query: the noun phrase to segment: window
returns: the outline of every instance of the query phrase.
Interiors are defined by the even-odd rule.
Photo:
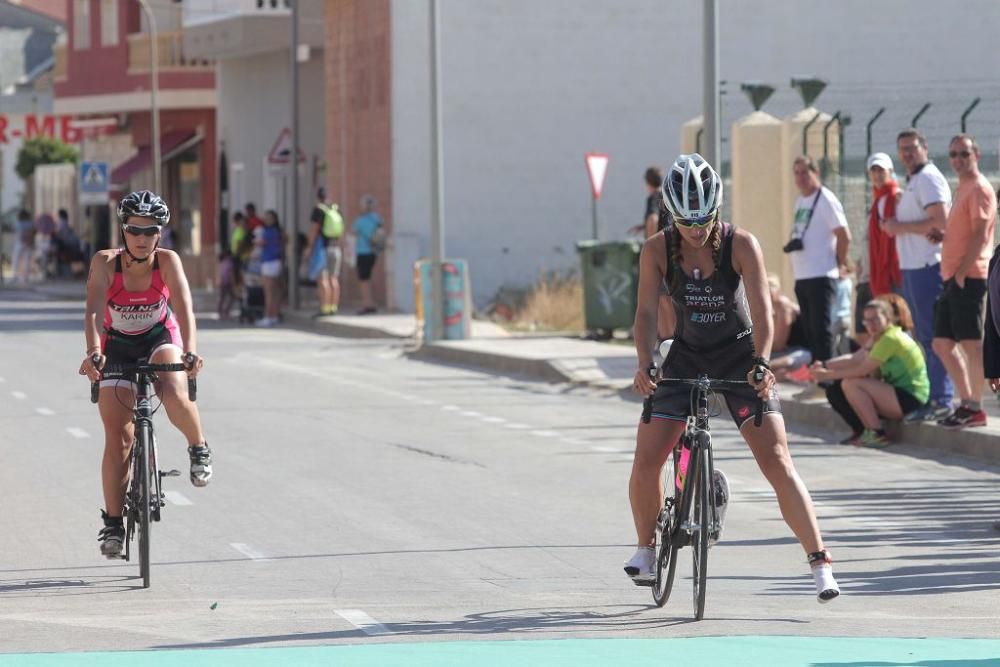
[[[74,50],[85,50],[90,48],[90,0],[74,0],[73,7],[74,28],[73,31],[73,46]]]
[[[101,46],[116,46],[119,42],[119,27],[118,10],[119,0],[101,0]]]

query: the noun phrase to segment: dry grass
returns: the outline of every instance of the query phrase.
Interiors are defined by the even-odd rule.
[[[515,311],[511,324],[515,329],[529,331],[584,331],[583,290],[582,281],[578,275],[561,276],[549,275],[539,280],[528,292],[522,306]]]

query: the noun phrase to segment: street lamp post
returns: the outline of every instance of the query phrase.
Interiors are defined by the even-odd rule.
[[[440,81],[440,22],[438,0],[430,0],[429,32],[430,36],[431,160],[431,274],[432,282],[431,307],[425,315],[432,318],[432,340],[439,340],[443,338],[444,304],[442,266],[445,254],[444,229],[444,186],[442,156],[442,131]]]
[[[298,246],[299,230],[299,174],[298,169],[300,132],[299,119],[299,78],[298,55],[299,31],[299,0],[291,0],[291,33],[290,56],[291,80],[291,125],[292,145],[288,163],[290,171],[291,188],[290,215],[289,227],[292,232],[292,251],[289,255],[289,301],[293,309],[300,306],[300,293],[298,281],[300,250]]]
[[[160,179],[161,172],[160,120],[157,96],[158,92],[158,36],[155,18],[146,0],[137,0],[146,18],[149,27],[150,55],[151,128],[153,191],[162,196]]]

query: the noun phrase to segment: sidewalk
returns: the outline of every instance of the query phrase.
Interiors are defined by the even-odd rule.
[[[286,311],[284,325],[340,337],[383,337],[411,341],[406,353],[413,358],[486,369],[505,374],[529,376],[552,382],[564,382],[606,391],[639,402],[630,389],[635,369],[635,352],[631,346],[553,336],[513,335],[491,322],[473,321],[471,339],[419,345],[415,316],[408,314],[337,315],[314,318],[311,310]],[[1000,402],[988,392],[983,401],[991,425],[981,428],[950,431],[933,424],[900,424],[897,435],[898,444],[886,450],[915,454],[939,454],[941,449],[990,464],[1000,465]],[[832,443],[847,435],[847,428],[824,399],[800,400],[794,397],[802,387],[784,383],[778,387],[782,410],[787,419],[827,435]],[[83,300],[84,290],[82,283],[67,282],[32,286],[32,290],[51,298]],[[198,314],[214,311],[214,294],[195,290],[194,298]]]

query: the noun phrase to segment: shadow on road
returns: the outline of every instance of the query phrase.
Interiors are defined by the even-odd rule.
[[[690,616],[667,618],[647,613],[656,606],[632,606],[608,605],[604,608],[587,607],[510,609],[469,614],[455,620],[417,620],[382,624],[386,631],[380,636],[407,637],[431,637],[449,635],[478,635],[483,636],[516,633],[566,633],[570,634],[633,631],[646,631],[684,625],[694,622]],[[361,629],[353,629],[336,631],[262,636],[235,637],[199,643],[158,645],[155,649],[223,648],[265,643],[295,641],[319,641],[328,642],[368,636]],[[710,620],[721,621],[808,623],[804,620],[751,617],[735,618],[714,618]]]
[[[113,593],[142,588],[140,577],[107,575],[89,577],[72,579],[29,578],[24,579],[0,580],[0,598],[49,597],[57,597]],[[136,584],[127,584],[131,580],[135,580]]]

